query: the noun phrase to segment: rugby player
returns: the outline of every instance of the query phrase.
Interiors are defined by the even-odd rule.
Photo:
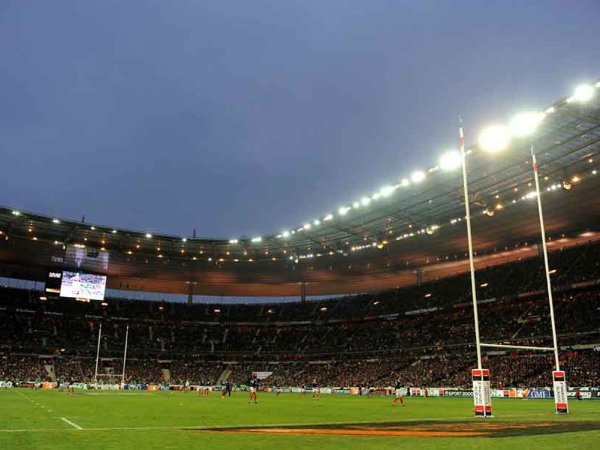
[[[248,384],[249,388],[249,396],[248,403],[252,402],[257,403],[257,392],[259,385],[259,381],[257,377],[253,374]]]
[[[395,387],[395,397],[392,404],[394,406],[396,405],[399,400],[402,406],[406,406],[403,397],[403,389],[400,380],[397,380]]]

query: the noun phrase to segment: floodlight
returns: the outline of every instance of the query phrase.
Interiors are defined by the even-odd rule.
[[[422,182],[425,178],[426,177],[425,172],[421,171],[423,170],[418,170],[414,172],[413,172],[411,176],[411,180],[416,183]]]
[[[341,207],[338,209],[338,213],[341,215],[345,215],[348,211],[351,208],[347,207]]]
[[[258,243],[262,241],[262,238],[260,237],[255,237],[251,239],[251,242],[254,243]]]
[[[535,191],[530,191],[523,197],[526,199],[532,199],[537,197],[537,192]]]
[[[311,224],[309,223],[307,223],[303,225],[303,227],[306,231],[307,230],[311,228]]]
[[[513,136],[518,137],[525,137],[530,135],[534,133],[542,121],[544,117],[544,113],[534,112],[522,112],[513,117],[509,125],[510,130]]]
[[[406,187],[409,186],[410,183],[408,179],[407,178],[403,178],[400,183],[400,184],[402,187]]]
[[[395,188],[395,186],[388,185],[390,186],[384,186],[384,187],[380,189],[379,194],[380,192],[381,196],[386,197],[390,195],[394,192]]]
[[[152,238],[152,234],[148,233],[146,233],[145,236],[146,238],[150,239]]]
[[[462,160],[461,156],[459,152],[454,150],[452,150],[443,154],[439,160],[439,164],[440,168],[444,171],[450,171],[459,168],[462,164]]]
[[[485,129],[481,134],[479,140],[479,145],[482,150],[492,153],[499,152],[507,148],[510,142],[511,138],[508,127],[496,125],[497,126],[491,126]]]
[[[361,203],[363,206],[367,206],[371,201],[372,200],[368,197],[364,197],[361,199]]]
[[[594,97],[595,93],[594,87],[588,84],[582,84],[577,87],[574,92],[572,99],[577,102],[582,103],[586,102],[590,100]]]

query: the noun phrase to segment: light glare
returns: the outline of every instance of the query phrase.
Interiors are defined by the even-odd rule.
[[[511,139],[509,131],[506,126],[491,126],[485,129],[480,135],[479,142],[480,147],[485,151],[492,153],[500,152],[508,147]]]
[[[425,178],[426,177],[425,172],[422,171],[422,170],[418,170],[414,172],[413,172],[411,176],[411,180],[415,183],[417,183],[422,182]]]
[[[582,103],[587,102],[593,98],[595,94],[595,90],[594,87],[588,84],[582,84],[577,87],[574,92],[573,96],[573,100]]]
[[[390,186],[384,186],[384,187],[380,189],[379,193],[384,197],[390,196],[394,191],[395,190],[395,186],[388,185]]]
[[[442,170],[446,171],[450,171],[459,168],[462,164],[462,160],[461,156],[459,152],[455,150],[452,150],[447,152],[442,155],[439,161],[439,165]]]
[[[509,125],[512,135],[516,137],[525,137],[530,135],[534,133],[542,121],[544,117],[544,113],[534,112],[522,112],[513,117]]]

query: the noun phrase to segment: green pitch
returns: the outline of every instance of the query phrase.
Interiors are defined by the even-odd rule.
[[[415,448],[419,449],[464,448],[478,449],[569,448],[575,449],[600,448],[600,401],[571,402],[571,414],[567,417],[554,415],[552,400],[525,400],[493,399],[495,418],[486,420],[473,418],[471,414],[472,403],[471,399],[406,398],[407,407],[391,407],[391,398],[335,397],[323,395],[319,401],[312,400],[310,395],[283,394],[278,398],[271,394],[259,394],[259,404],[248,404],[245,392],[234,393],[231,398],[222,399],[215,392],[209,398],[199,398],[195,393],[173,392],[79,392],[71,396],[67,392],[0,389],[0,449],[96,449],[123,448],[166,449],[190,447],[208,449],[345,449],[384,449]]]

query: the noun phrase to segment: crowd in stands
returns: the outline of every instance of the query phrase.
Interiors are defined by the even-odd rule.
[[[244,383],[252,371],[273,371],[269,384],[299,386],[315,382],[332,386],[387,386],[399,379],[407,386],[470,386],[470,369],[476,365],[469,275],[461,275],[414,287],[367,295],[311,302],[262,305],[232,305],[188,304],[109,299],[105,302],[85,303],[63,298],[40,300],[40,292],[0,288],[0,380],[61,380],[90,382],[94,379],[98,333],[102,324],[98,381],[113,380],[120,383],[126,327],[129,335],[125,381],[138,383],[211,384],[226,374],[232,383]],[[562,365],[571,385],[600,385],[600,245],[588,245],[551,253],[555,295],[555,311]],[[548,347],[553,344],[541,260],[536,258],[483,269],[477,271],[481,338],[485,342]],[[486,350],[483,364],[491,369],[494,386],[550,386],[553,363],[552,353]]]

